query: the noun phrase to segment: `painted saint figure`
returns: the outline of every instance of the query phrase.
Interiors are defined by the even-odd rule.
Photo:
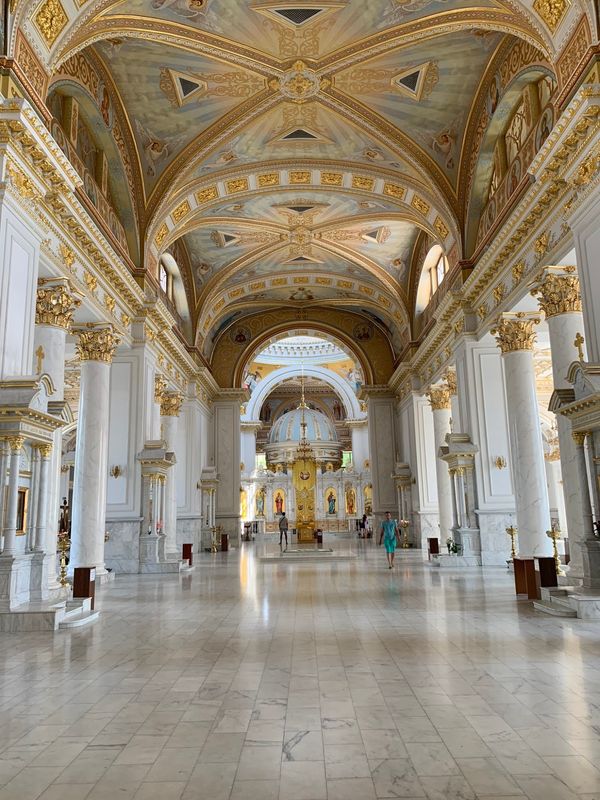
[[[328,514],[336,514],[336,499],[332,490],[330,492],[327,498],[328,504]]]
[[[283,497],[281,493],[282,492],[277,492],[275,499],[276,514],[281,515],[283,512]]]
[[[258,517],[264,517],[264,509],[265,499],[264,490],[260,490],[257,495],[256,500],[256,512]]]

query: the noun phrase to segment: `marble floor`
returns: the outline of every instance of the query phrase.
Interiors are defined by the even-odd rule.
[[[100,592],[101,619],[89,628],[50,634],[0,634],[0,800],[368,800],[375,798],[582,800],[600,799],[600,625],[539,615],[513,597],[512,578],[503,570],[434,571],[421,563],[417,553],[401,553],[394,572],[387,571],[383,550],[360,542],[356,561],[330,564],[258,564],[252,543],[240,551],[201,557],[194,573],[183,577],[122,576]]]

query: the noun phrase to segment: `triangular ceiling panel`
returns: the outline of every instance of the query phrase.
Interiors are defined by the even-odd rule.
[[[255,3],[250,7],[254,10],[296,30],[309,25],[319,19],[345,6],[344,2],[333,2],[326,0],[319,2],[301,1],[281,2],[281,0],[268,0],[268,2],[261,2]]]
[[[161,82],[165,83],[170,82],[172,88],[172,92],[165,92],[172,97],[174,95],[177,105],[182,106],[198,100],[206,94],[208,89],[207,83],[199,76],[189,73],[182,72],[169,68],[164,68],[161,72]],[[168,86],[162,87],[166,90]]]
[[[395,89],[404,95],[414,100],[419,101],[423,95],[427,80],[428,74],[432,66],[432,62],[426,62],[419,65],[406,68],[392,78],[392,84]]]

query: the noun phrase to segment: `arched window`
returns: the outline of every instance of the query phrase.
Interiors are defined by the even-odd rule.
[[[170,278],[169,273],[162,261],[159,265],[159,284],[162,290],[166,295],[170,297]]]
[[[448,270],[448,263],[441,245],[434,245],[427,254],[424,261],[418,288],[417,297],[416,312],[420,313],[426,308],[435,293],[443,282]]]

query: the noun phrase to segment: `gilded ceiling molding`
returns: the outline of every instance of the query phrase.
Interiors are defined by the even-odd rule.
[[[548,27],[552,34],[555,33],[565,16],[570,6],[570,0],[534,0],[533,7],[536,12]]]

